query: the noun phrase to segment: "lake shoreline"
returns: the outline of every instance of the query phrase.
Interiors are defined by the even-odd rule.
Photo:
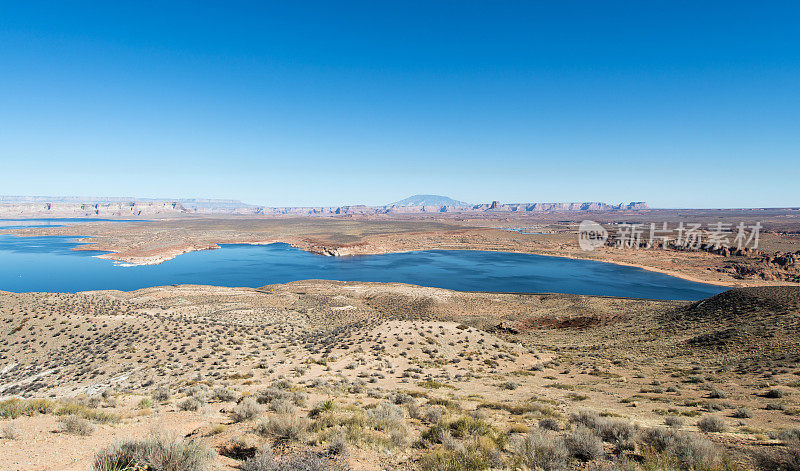
[[[72,292],[108,289],[128,290],[177,284],[251,287],[309,279],[372,282],[393,282],[459,291],[549,293],[617,296],[652,299],[696,300],[721,292],[720,286],[693,282],[675,277],[593,260],[583,260],[547,255],[480,250],[442,249],[364,254],[321,256],[303,248],[281,242],[266,241],[173,248],[168,257],[160,256],[144,260],[151,263],[130,264],[113,254],[99,252],[83,238],[62,236],[58,238],[42,237],[26,245],[25,239],[9,235],[0,241],[0,259],[5,267],[0,273],[6,280],[0,287],[8,291]],[[70,253],[84,256],[64,257]]]
[[[438,222],[398,220],[364,221],[358,220],[293,218],[289,219],[217,219],[169,220],[128,223],[99,222],[59,227],[21,229],[1,232],[24,236],[69,235],[80,239],[82,245],[77,250],[106,252],[97,257],[132,266],[157,265],[191,252],[217,249],[224,244],[264,245],[274,243],[285,243],[304,251],[325,256],[376,255],[431,250],[467,250],[526,254],[596,261],[620,266],[637,268],[689,281],[724,287],[743,287],[773,285],[800,286],[799,284],[767,276],[741,279],[731,266],[750,263],[745,257],[728,258],[712,253],[619,249],[604,247],[592,252],[582,252],[578,246],[576,235],[566,231],[555,232],[539,231],[535,235],[494,228],[452,225]]]

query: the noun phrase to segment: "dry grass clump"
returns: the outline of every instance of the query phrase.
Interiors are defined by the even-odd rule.
[[[441,443],[445,444],[450,438],[463,439],[471,437],[488,437],[498,442],[505,441],[506,437],[491,425],[483,420],[467,415],[454,418],[450,418],[433,425],[423,433],[422,438],[432,443]]]
[[[4,425],[2,429],[0,429],[0,438],[10,440],[22,440],[22,435],[21,431],[14,422],[10,422]]]
[[[146,410],[150,408],[153,404],[151,399],[147,397],[145,397],[140,400],[137,405],[137,409],[142,410]]]
[[[59,406],[58,402],[48,399],[30,399],[10,398],[0,402],[0,418],[5,419],[15,419],[23,415],[28,416],[34,416],[38,414],[46,414],[54,412]]]
[[[328,446],[326,452],[331,455],[347,455],[349,452],[349,443],[346,434],[341,430],[334,434],[330,437]]]
[[[756,465],[759,470],[770,471],[774,470],[781,471],[796,471],[800,470],[800,445],[794,445],[785,450],[773,449],[763,450],[757,454],[755,459]]]
[[[258,449],[256,441],[252,436],[246,435],[244,436],[236,437],[226,444],[219,448],[219,453],[224,456],[238,460],[244,460],[254,457]]]
[[[350,444],[363,448],[384,449],[400,447],[405,447],[409,445],[409,432],[404,421],[404,409],[388,402],[384,402],[366,410],[353,406],[337,406],[330,401],[323,401],[313,409],[311,415],[314,419],[310,429],[317,434],[317,442],[326,441],[332,444],[343,440]]]
[[[393,428],[402,423],[404,416],[403,409],[396,405],[386,402],[382,402],[377,406],[367,411],[367,415],[373,427],[379,430],[387,430]]]
[[[704,432],[723,432],[726,428],[725,420],[720,417],[711,415],[707,415],[700,420],[697,425],[700,430]]]
[[[515,382],[509,381],[505,381],[507,382],[503,382],[498,385],[499,388],[505,390],[514,390],[518,388],[519,384]]]
[[[256,419],[264,414],[264,408],[257,403],[252,397],[246,397],[240,401],[234,409],[232,416],[234,422],[242,422]]]
[[[722,399],[727,398],[727,394],[723,391],[716,388],[712,388],[709,393],[709,398],[720,399]]]
[[[738,407],[731,415],[731,417],[743,419],[750,418],[752,417],[752,411],[749,409],[745,407]]]
[[[82,417],[75,415],[72,415],[61,418],[58,422],[58,431],[61,433],[65,433],[73,435],[88,436],[95,432],[96,427],[88,420]]]
[[[756,466],[761,470],[800,471],[800,429],[786,430],[780,434],[780,438],[784,442],[785,448],[773,447],[769,449],[760,451],[755,457]]]
[[[104,411],[99,411],[82,404],[75,402],[68,402],[63,404],[56,410],[56,414],[61,416],[68,415],[75,415],[97,423],[117,423],[121,421],[120,415]]]
[[[189,397],[179,402],[177,405],[178,410],[185,411],[197,411],[202,406],[199,400],[193,397]]]
[[[25,404],[26,415],[45,414],[51,413],[57,408],[58,402],[49,399],[43,398],[36,398],[32,399],[28,399]]]
[[[250,458],[240,465],[240,471],[276,471],[280,469],[280,464],[270,448],[266,446],[266,449],[258,452],[251,458]]]
[[[0,402],[0,418],[7,419],[15,419],[21,416],[25,411],[25,403],[20,399],[16,398],[13,398],[1,401]]]
[[[217,425],[212,426],[208,433],[209,436],[217,435],[223,433],[227,428],[225,425],[221,424],[215,424]]]
[[[143,469],[149,471],[204,471],[209,470],[213,453],[196,441],[189,441],[161,433],[156,433],[143,440],[131,440],[109,446],[99,451],[95,456],[92,471],[123,471]]]
[[[256,428],[256,432],[261,435],[276,438],[274,439],[289,441],[297,441],[301,440],[309,428],[311,422],[306,418],[288,414],[278,414],[272,416],[267,419],[260,422]]]
[[[150,394],[154,401],[162,403],[168,401],[171,397],[171,393],[168,388],[164,387],[159,387]]]
[[[775,399],[783,398],[786,394],[786,391],[782,389],[778,388],[772,388],[765,391],[762,395],[763,397]]]
[[[233,401],[236,397],[236,393],[233,391],[223,386],[217,386],[212,390],[211,397],[212,399],[221,401],[222,402],[229,402]]]
[[[40,414],[49,414],[53,413],[60,416],[77,416],[98,423],[116,423],[120,421],[120,417],[116,414],[95,409],[97,402],[91,402],[78,399],[74,399],[55,401],[48,399],[31,399],[25,400],[17,398],[12,398],[0,402],[0,418],[15,419],[21,416],[34,416]],[[86,404],[95,404],[94,407]]]
[[[494,402],[483,402],[478,405],[478,408],[485,408],[495,410],[503,410],[508,412],[513,415],[520,415],[528,413],[534,413],[546,417],[555,417],[561,415],[545,404],[529,403],[516,403]]]
[[[534,429],[528,435],[513,443],[514,460],[521,466],[525,466],[529,469],[540,469],[543,471],[563,471],[568,469],[570,464],[570,453],[562,437],[551,431],[539,429]]]
[[[615,451],[618,453],[625,451],[635,450],[636,438],[638,430],[636,426],[624,420],[601,417],[598,413],[591,411],[581,411],[572,415],[569,419],[571,423],[581,425],[590,430],[604,441],[610,443],[615,446]]]
[[[432,424],[438,424],[443,418],[445,414],[446,410],[443,406],[430,406],[425,409],[424,413],[424,417],[426,421]]]
[[[781,431],[778,436],[784,443],[789,444],[800,444],[800,431],[799,427],[794,429],[789,429]]]
[[[313,418],[318,416],[326,412],[332,411],[336,409],[336,403],[331,399],[327,399],[329,400],[322,401],[316,404],[309,413],[309,417]]]
[[[243,463],[239,469],[245,471],[341,471],[348,469],[323,454],[308,452],[298,454],[280,459],[276,457],[272,449],[269,445],[265,445],[254,456]]]
[[[664,421],[667,426],[675,428],[681,428],[684,424],[684,420],[682,417],[673,415],[674,416],[667,416]]]
[[[650,461],[667,462],[675,463],[675,468],[682,469],[713,469],[720,462],[720,456],[718,450],[710,441],[699,435],[685,433],[663,427],[645,430],[642,434],[642,443]]]
[[[800,471],[800,429],[789,429],[781,432],[777,437],[782,441],[785,448],[775,447],[771,447],[756,454],[755,459],[756,466],[761,470]]]
[[[580,425],[575,428],[566,434],[564,438],[564,442],[571,455],[575,458],[582,461],[588,461],[603,457],[603,447],[602,442],[591,430],[584,426]]]
[[[269,409],[277,413],[282,414],[289,414],[296,413],[298,408],[293,402],[283,399],[276,399],[269,403]]]
[[[280,401],[291,403],[297,406],[302,406],[306,403],[307,397],[302,391],[292,391],[288,390],[288,387],[277,387],[274,385],[285,386],[287,385],[282,382],[277,382],[272,386],[259,391],[256,395],[256,401],[260,404],[270,404],[271,408],[273,402]]]
[[[426,471],[432,470],[457,471],[492,469],[505,469],[501,452],[502,447],[488,437],[473,436],[463,441],[445,437],[441,446],[423,457],[420,463],[419,469]]]
[[[463,471],[484,470],[492,468],[492,456],[480,449],[474,449],[460,448],[455,450],[441,449],[423,456],[418,467],[422,471]]]
[[[546,417],[539,420],[538,425],[541,428],[547,430],[557,431],[561,430],[561,425],[555,418]]]

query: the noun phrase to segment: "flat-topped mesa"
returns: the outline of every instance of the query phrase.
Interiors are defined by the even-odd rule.
[[[124,217],[173,216],[190,214],[211,215],[298,216],[342,216],[441,213],[460,213],[511,212],[516,213],[539,212],[639,210],[649,209],[646,203],[640,202],[613,205],[601,202],[547,203],[502,203],[498,201],[482,204],[472,204],[437,195],[416,195],[384,206],[353,205],[333,206],[274,207],[250,205],[236,200],[191,199],[161,200],[132,198],[126,201],[119,198],[37,197],[0,196],[0,218],[19,217]]]
[[[177,202],[131,202],[95,203],[52,203],[48,202],[34,203],[0,203],[0,218],[26,217],[44,217],[73,218],[96,217],[144,217],[162,215],[167,216],[184,214],[189,211]]]
[[[518,203],[502,204],[496,201],[491,203],[464,206],[448,205],[413,205],[403,206],[399,205],[373,206],[356,205],[351,206],[315,207],[257,207],[250,211],[238,212],[242,214],[277,215],[311,216],[362,215],[385,214],[455,213],[510,212],[547,212],[592,211],[637,210],[650,209],[645,202],[632,202],[628,204],[619,204],[615,205],[599,202],[569,203]]]
[[[583,202],[561,203],[510,203],[502,204],[498,201],[491,202],[493,203],[476,205],[472,209],[476,211],[498,211],[521,212],[543,212],[574,211],[600,211],[623,210],[639,210],[650,209],[645,202],[633,202],[626,204],[623,203],[615,205],[601,202]]]

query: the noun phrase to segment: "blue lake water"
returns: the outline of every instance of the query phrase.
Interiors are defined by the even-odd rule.
[[[399,282],[467,291],[487,291],[543,293],[548,292],[664,299],[698,300],[722,292],[726,288],[688,281],[640,269],[592,261],[500,252],[438,250],[366,256],[326,257],[301,251],[286,244],[255,245],[223,245],[221,249],[186,253],[159,265],[129,267],[93,257],[102,252],[70,250],[79,244],[71,237],[18,237],[0,234],[0,290],[19,292],[34,291],[69,292],[108,289],[129,290],[172,284],[200,284],[224,286],[253,287],[306,279],[322,279],[356,281]]]

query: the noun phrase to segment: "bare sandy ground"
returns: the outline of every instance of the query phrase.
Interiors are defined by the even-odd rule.
[[[489,441],[482,444],[506,464],[516,459],[512,442],[539,428],[541,419],[552,419],[562,430],[576,427],[569,417],[578,411],[593,411],[641,430],[661,426],[670,417],[681,423],[680,433],[700,434],[746,467],[757,450],[783,450],[782,431],[797,427],[800,408],[800,289],[788,288],[733,292],[700,303],[563,295],[530,295],[458,292],[400,284],[305,281],[254,289],[201,286],[158,287],[130,292],[0,294],[0,431],[13,424],[17,431],[16,439],[0,438],[0,469],[87,469],[96,450],[117,440],[146,437],[155,428],[195,439],[216,452],[215,469],[235,469],[250,452],[232,457],[227,450],[242,443],[272,443],[280,454],[324,453],[336,433],[346,433],[350,451],[344,459],[352,469],[422,469],[431,452],[451,453],[447,447],[471,443],[458,424],[468,424]],[[285,416],[284,409],[308,422],[300,438],[286,442],[261,432],[260,423]],[[59,421],[71,413],[65,404],[81,404],[77,412],[91,418],[110,413],[116,420],[96,420],[94,432],[84,437],[63,432]],[[44,413],[29,406],[11,416],[13,398],[23,402],[38,398],[55,401]],[[257,418],[236,420],[236,410],[245,398],[259,398]],[[726,425],[723,432],[708,433],[697,428],[701,418],[716,416]],[[455,442],[437,442],[430,429],[450,426]],[[187,399],[198,401],[198,410],[179,410]],[[373,419],[380,408],[393,418]],[[614,457],[609,443],[601,463]],[[230,392],[228,397],[215,395],[219,388]]]

